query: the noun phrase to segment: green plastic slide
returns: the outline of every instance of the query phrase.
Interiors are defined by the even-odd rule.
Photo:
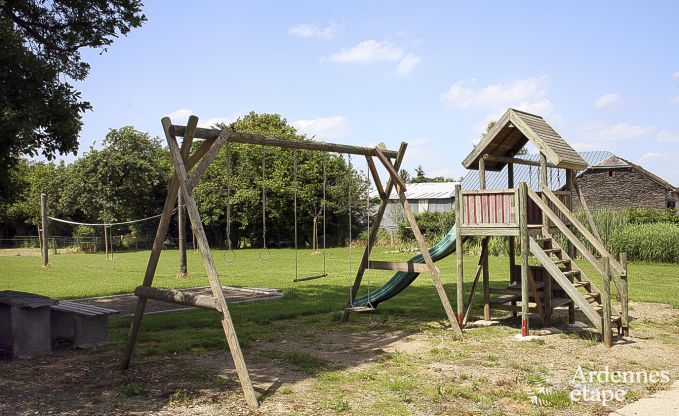
[[[374,290],[370,290],[368,294],[358,297],[354,301],[353,306],[367,306],[371,305],[375,308],[380,303],[394,297],[406,288],[418,277],[419,273],[415,272],[397,272],[386,284],[379,288]],[[429,253],[435,262],[444,258],[455,252],[456,246],[456,228],[454,225],[443,239],[442,239],[429,249]],[[416,263],[425,263],[422,254],[418,254],[410,259],[409,262]]]

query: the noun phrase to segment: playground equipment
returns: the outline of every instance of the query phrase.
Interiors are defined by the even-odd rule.
[[[464,281],[462,248],[465,237],[476,236],[482,239],[482,252],[479,262],[482,276],[484,319],[490,319],[491,309],[522,313],[522,335],[529,335],[529,312],[537,313],[545,325],[550,325],[554,308],[568,307],[569,322],[574,323],[574,309],[579,308],[601,333],[604,343],[609,347],[612,342],[612,326],[617,326],[619,335],[628,335],[629,322],[626,259],[624,255],[618,261],[605,247],[575,179],[576,172],[586,168],[587,164],[579,155],[542,117],[509,108],[486,136],[463,161],[465,168],[479,170],[480,185],[478,190],[456,190],[456,199],[457,305],[458,321],[463,322],[463,287]],[[509,238],[510,283],[505,289],[489,288],[487,240],[492,236]],[[540,189],[532,190],[526,183],[514,184],[513,164],[524,164],[540,167]],[[507,165],[507,189],[486,189],[486,171],[500,171]],[[527,142],[531,142],[541,153],[539,162],[513,157]],[[548,167],[557,172],[565,170],[565,191],[552,191],[548,176]],[[576,264],[576,254],[589,263],[602,278],[601,288]],[[571,210],[571,199],[574,194],[578,197],[589,224],[589,229],[579,221]],[[611,279],[615,284],[620,300],[619,311],[613,313],[610,287]],[[515,252],[515,238],[519,236],[520,260],[516,265]],[[537,265],[531,265],[528,258],[532,254]],[[479,278],[478,272],[474,280],[474,289]]]
[[[175,172],[169,184],[169,189],[142,285],[135,290],[138,300],[121,363],[122,370],[128,368],[144,312],[147,298],[216,310],[220,313],[222,326],[244,393],[246,401],[251,408],[256,408],[258,403],[223,293],[221,284],[193,194],[193,190],[221,148],[229,142],[289,149],[297,149],[365,156],[375,187],[378,191],[381,203],[374,217],[367,244],[350,293],[350,297],[344,316],[346,320],[352,312],[361,312],[372,308],[354,305],[366,269],[409,270],[430,274],[452,328],[461,336],[462,331],[445,292],[437,269],[434,264],[405,195],[406,186],[397,173],[403,159],[407,144],[402,142],[398,151],[388,150],[382,144],[372,148],[304,140],[293,140],[234,132],[229,127],[222,130],[197,128],[198,118],[192,115],[185,126],[173,125],[168,117],[160,120],[170,149]],[[154,276],[177,196],[180,191],[196,237],[212,292],[212,296],[186,294],[176,290],[161,289],[152,287]],[[415,236],[425,264],[370,261],[370,254],[380,223],[388,204],[392,188],[396,190],[410,226]],[[386,186],[382,184],[375,163],[375,158],[382,164],[389,176]],[[194,152],[190,153],[194,139],[204,139]],[[180,148],[176,136],[184,137]],[[265,187],[262,189],[264,202],[266,197]]]
[[[489,320],[493,309],[522,314],[522,335],[529,335],[529,312],[537,313],[544,325],[550,325],[554,310],[561,307],[568,308],[568,322],[574,323],[576,308],[580,309],[602,335],[603,342],[609,347],[612,343],[612,326],[616,326],[620,335],[629,335],[627,266],[624,252],[617,261],[605,247],[575,179],[575,172],[587,167],[586,162],[541,117],[510,108],[462,164],[467,168],[479,170],[479,190],[456,190],[456,224],[445,237],[429,250],[432,261],[438,261],[456,252],[457,260],[457,318],[461,327],[467,323],[478,282],[482,275],[484,319]],[[419,254],[408,261],[409,268],[397,272],[385,285],[354,300],[353,305],[373,307],[399,294],[418,277],[420,264],[424,263],[423,255]],[[488,243],[491,236],[509,238],[510,284],[504,288],[489,288]],[[463,242],[470,236],[480,237],[482,249],[468,301],[464,301]],[[540,170],[540,188],[536,192],[525,183],[514,186],[514,164],[524,164]],[[486,170],[501,171],[506,164],[508,189],[486,189]],[[540,150],[540,162],[512,157],[529,141]],[[577,253],[603,277],[600,289],[576,263]],[[571,210],[571,199],[575,193],[589,223],[589,229],[577,219]],[[610,285],[611,279],[615,284],[620,301],[619,312],[613,313]],[[548,177],[548,166],[553,182],[556,175],[557,189],[563,188],[561,177],[565,177],[565,191],[552,191]],[[520,237],[521,261],[517,266],[515,257],[516,237]],[[531,253],[539,265],[528,264]],[[557,233],[567,245],[566,250],[560,245]],[[588,247],[595,248],[593,254]]]

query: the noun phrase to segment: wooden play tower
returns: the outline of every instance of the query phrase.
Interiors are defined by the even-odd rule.
[[[575,179],[577,171],[587,168],[587,164],[573,148],[541,117],[510,108],[465,159],[462,164],[468,169],[479,170],[479,189],[462,191],[459,185],[456,190],[457,314],[461,324],[465,320],[464,303],[463,243],[468,236],[481,237],[482,249],[472,289],[482,275],[484,319],[490,319],[492,309],[512,312],[516,316],[520,311],[522,319],[522,335],[528,335],[530,313],[537,314],[544,325],[550,326],[555,308],[567,308],[569,323],[575,322],[575,308],[579,309],[602,335],[603,342],[609,347],[612,343],[612,326],[616,327],[619,336],[628,335],[628,304],[626,259],[623,253],[618,260],[605,248]],[[488,258],[489,237],[502,237],[509,239],[509,284],[502,288],[490,288]],[[530,165],[539,167],[540,177],[538,189],[533,189],[525,182],[514,184],[514,164]],[[507,166],[506,189],[486,189],[486,171],[502,171]],[[547,168],[564,170],[566,181],[565,190],[551,190]],[[539,162],[513,156],[530,141],[540,152]],[[571,210],[571,197],[579,198],[589,227],[580,222]],[[588,261],[600,279],[589,276],[577,265]],[[617,290],[619,302],[612,305],[611,280]],[[518,261],[515,256],[517,236],[520,255]]]

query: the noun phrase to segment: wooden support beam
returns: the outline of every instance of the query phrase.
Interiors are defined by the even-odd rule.
[[[366,156],[367,163],[375,185],[379,195],[382,200],[388,199],[389,196],[385,193],[380,177],[373,160],[371,156]]]
[[[585,213],[588,222],[592,233],[597,239],[599,241],[603,244],[602,240],[598,231],[596,224],[593,219],[592,215],[585,198],[581,191],[577,180],[573,180],[573,186],[580,203],[582,209]]]
[[[609,348],[612,346],[611,310],[611,295],[610,278],[611,274],[610,265],[610,259],[607,257],[603,257],[603,272],[602,276],[603,280],[602,289],[603,322],[602,333],[602,339],[605,346]]]
[[[528,274],[528,281],[530,286],[530,290],[533,297],[536,308],[540,317],[542,322],[545,323],[545,315],[540,298],[532,272],[529,267]],[[549,276],[546,277],[549,278]]]
[[[244,394],[246,402],[251,409],[256,409],[259,405],[244,359],[229,310],[227,306],[214,262],[196,203],[188,187],[188,179],[185,164],[175,138],[169,131],[171,124],[169,118],[164,118],[162,122],[180,187],[198,244],[213,295],[217,300],[221,310],[221,323],[227,342]]]
[[[297,149],[338,153],[372,156],[376,155],[375,149],[373,148],[308,140],[300,140],[272,137],[260,135],[237,132],[231,132],[229,141],[235,143],[252,144],[283,148]],[[197,128],[194,137],[197,139],[209,139],[214,140],[221,134],[222,130],[206,128]],[[186,130],[186,126],[172,125],[169,131],[173,136],[183,136]],[[389,158],[397,158],[398,151],[389,150],[383,150],[382,153]]]
[[[49,263],[48,230],[47,197],[45,193],[41,193],[41,236],[42,236],[41,240],[42,244],[41,244],[43,264],[44,267],[47,267]]]
[[[529,291],[528,282],[529,264],[528,260],[529,254],[529,238],[527,220],[527,196],[528,188],[525,182],[522,182],[519,187],[517,202],[517,210],[519,214],[520,248],[521,246],[521,292],[522,316],[521,333],[523,337],[529,335]]]
[[[463,323],[464,296],[464,259],[463,252],[462,229],[462,204],[462,193],[460,183],[455,186],[455,210],[456,232],[456,305],[458,322],[462,325]]]
[[[425,241],[417,224],[414,214],[406,197],[403,189],[399,189],[398,194],[402,205],[403,205],[405,214],[417,242],[418,246],[431,275],[435,287],[452,328],[461,339],[463,336],[461,326],[451,306],[444,288],[437,269],[432,259]]]
[[[508,241],[510,276],[510,283],[514,283],[518,280],[515,275],[515,268],[516,262],[515,251],[515,237],[511,236],[508,237]],[[514,162],[507,163],[507,188],[514,188]],[[510,157],[513,157],[513,152],[510,152]]]
[[[167,195],[157,229],[154,241],[142,284],[151,287],[160,256],[163,244],[167,235],[173,209],[177,199],[179,187],[179,182],[175,173],[171,177]],[[128,339],[123,354],[120,366],[121,370],[126,370],[129,366],[146,305],[146,298],[138,298],[136,307],[128,335]],[[186,134],[182,143],[182,153],[188,154],[188,152],[191,148],[193,138],[190,134],[194,131],[198,121],[198,117],[190,116],[187,125]],[[212,144],[212,141],[206,140],[187,161],[187,170],[195,165]]]
[[[620,298],[621,306],[621,317],[623,329],[623,336],[629,336],[629,312],[628,285],[627,262],[627,253],[622,251],[619,255],[621,265],[622,265],[626,272],[624,275],[621,275],[621,290],[619,294]]]
[[[177,213],[178,235],[178,246],[180,257],[179,277],[183,278],[187,278],[187,265],[186,242],[186,233],[185,212],[183,200],[181,192],[180,194],[179,192],[177,202]]]
[[[369,260],[367,269],[384,270],[388,270],[408,272],[427,273],[431,273],[427,265],[422,263],[402,262],[396,262],[373,260]]]
[[[485,190],[486,188],[486,176],[485,163],[485,159],[481,158],[478,163],[479,177],[479,186],[480,190]]]
[[[545,154],[541,152],[539,158],[540,156],[540,189],[549,189],[548,175],[547,166],[547,160]],[[542,215],[542,221],[543,229],[548,230],[550,229],[550,224],[549,219],[546,215]],[[545,203],[547,203],[547,196],[542,194],[542,198]]]
[[[201,295],[186,293],[177,290],[169,289],[163,289],[145,286],[138,286],[135,290],[134,294],[139,297],[158,300],[166,302],[201,308],[221,311],[221,310],[218,300],[212,296]]]
[[[484,253],[487,249],[487,245],[485,246],[482,245],[482,252],[478,262],[476,271],[475,275],[470,292],[467,304],[462,321],[461,325],[464,327],[467,323],[470,316],[473,303],[473,299],[478,282],[480,276],[483,269],[482,259]]]
[[[378,147],[375,148],[376,155],[388,172],[392,181],[396,184],[398,190],[405,192],[406,190],[406,186],[402,179],[399,175],[397,170],[391,162],[385,155],[383,152],[383,150]]]
[[[481,263],[482,267],[483,283],[483,302],[484,306],[483,313],[484,320],[490,320],[491,316],[490,309],[490,289],[488,255],[488,246],[490,237],[486,237],[482,239]]]
[[[222,132],[213,143],[209,151],[203,157],[193,173],[190,176],[187,181],[187,187],[191,193],[197,184],[217,155],[219,151],[229,138],[230,130],[224,129]]]
[[[384,199],[381,203],[374,217],[370,231],[368,241],[358,268],[354,282],[351,289],[349,302],[347,306],[351,306],[357,294],[367,265],[371,249],[375,242],[381,221],[388,205],[388,200]],[[401,165],[408,144],[402,141],[394,165],[394,169],[399,169]],[[394,183],[391,177],[387,182],[385,192],[388,196],[391,193]],[[350,311],[345,308],[342,319],[343,323],[347,321],[349,317]]]
[[[540,166],[540,162],[531,160],[512,157],[507,157],[499,156],[488,154],[484,154],[483,157],[484,160],[503,163],[509,163],[526,165],[535,166]],[[547,162],[547,166],[551,168],[557,168],[557,166]]]

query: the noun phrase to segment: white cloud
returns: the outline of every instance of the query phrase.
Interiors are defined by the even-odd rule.
[[[679,104],[679,96],[675,96],[670,99],[670,103],[675,104]]]
[[[399,75],[405,75],[409,73],[421,62],[421,58],[418,57],[411,54],[408,54],[400,60],[396,68],[396,73]]]
[[[673,79],[678,80],[679,80],[679,71],[675,72],[672,75]]]
[[[214,127],[218,123],[230,124],[239,118],[243,114],[239,113],[234,113],[234,115],[230,117],[226,116],[218,116],[205,119],[199,119],[198,127],[207,128]],[[189,109],[183,108],[170,112],[167,116],[171,119],[174,124],[185,124],[188,120],[189,116],[193,115],[195,113]]]
[[[658,142],[661,143],[679,143],[679,134],[678,132],[674,132],[667,130],[663,130],[659,132],[658,132],[656,136]]]
[[[305,38],[330,39],[334,37],[337,31],[337,27],[333,24],[325,27],[321,27],[311,24],[301,24],[296,26],[289,28],[289,33],[298,36]]]
[[[330,116],[313,119],[308,119],[298,120],[291,123],[298,131],[309,136],[317,136],[320,140],[329,139],[339,139],[347,137],[349,125],[348,120],[342,116]]]
[[[229,117],[213,117],[204,121],[200,121],[198,125],[199,127],[208,128],[214,127],[217,123],[222,123],[227,125],[233,122],[237,119],[237,117],[233,118]]]
[[[395,70],[398,75],[405,75],[409,73],[421,62],[421,58],[410,53],[406,53],[403,49],[387,41],[365,40],[350,48],[344,48],[328,57],[322,57],[321,62],[328,61],[344,64],[365,64],[381,62],[398,62]]]
[[[619,95],[614,93],[608,93],[603,95],[596,100],[594,104],[598,108],[608,107],[612,105],[621,103],[622,101]]]
[[[388,42],[382,42],[374,40],[367,40],[359,43],[353,47],[349,48],[343,48],[338,52],[333,54],[327,59],[333,62],[340,63],[361,63],[361,64],[385,61],[399,61],[404,55],[404,51]]]
[[[648,152],[644,154],[639,158],[638,163],[640,164],[667,159],[669,155],[665,153],[652,152]]]
[[[615,141],[640,138],[646,136],[653,131],[654,127],[652,126],[641,126],[624,122],[608,126],[598,124],[585,127],[582,132],[583,138],[602,141]]]
[[[492,108],[512,106],[516,106],[522,103],[529,104],[535,102],[544,100],[548,86],[548,77],[546,75],[538,77],[530,77],[513,81],[509,83],[497,83],[478,88],[474,88],[473,84],[477,81],[473,79],[467,80],[459,80],[453,83],[447,92],[441,95],[441,101],[449,107],[461,109],[484,108]]]
[[[186,122],[191,115],[193,114],[192,110],[184,108],[180,109],[178,109],[171,112],[167,114],[167,118],[168,117],[174,122],[172,123],[182,122],[180,121]]]

